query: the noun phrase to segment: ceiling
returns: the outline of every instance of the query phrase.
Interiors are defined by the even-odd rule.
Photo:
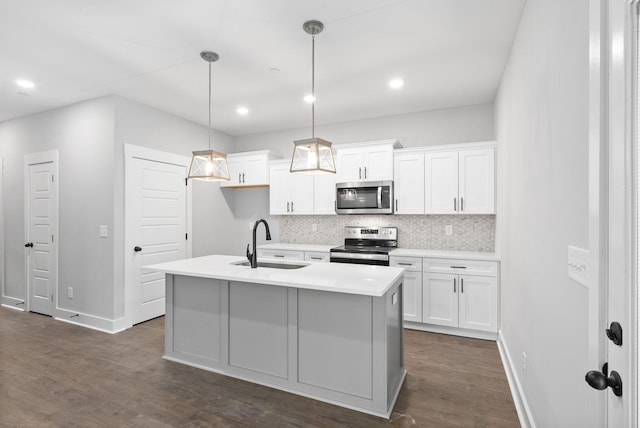
[[[311,108],[302,98],[311,92],[311,36],[304,32],[301,24],[312,18],[324,22],[324,31],[316,37],[316,125],[489,102],[494,100],[525,0],[140,0],[8,0],[0,2],[0,122],[10,119],[113,93],[205,125],[208,120],[208,65],[200,57],[201,50],[216,50],[221,59],[212,65],[213,128],[235,136],[311,125]],[[387,83],[392,78],[403,77],[405,86],[393,91]],[[14,84],[20,78],[34,81],[35,88],[26,90]],[[246,116],[237,115],[236,108],[243,105],[250,110]]]

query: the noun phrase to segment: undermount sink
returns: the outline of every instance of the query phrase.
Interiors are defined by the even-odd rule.
[[[307,264],[282,263],[274,262],[270,262],[258,261],[257,266],[260,267],[278,269],[298,269],[304,267],[309,265]],[[241,266],[250,266],[250,261],[241,261],[239,262],[235,262],[230,264]]]

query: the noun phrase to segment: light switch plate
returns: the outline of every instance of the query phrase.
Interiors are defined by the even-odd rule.
[[[587,274],[588,252],[587,250],[570,245],[568,248],[568,276],[572,279],[585,286],[587,286]]]
[[[100,225],[99,230],[99,236],[102,238],[107,238],[108,236],[108,226],[106,225]]]

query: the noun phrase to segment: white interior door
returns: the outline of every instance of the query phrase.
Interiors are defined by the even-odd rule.
[[[147,155],[130,156],[127,160],[126,191],[126,212],[127,222],[130,226],[127,231],[125,254],[131,261],[131,269],[129,273],[132,277],[130,294],[131,323],[136,324],[163,315],[165,311],[165,278],[163,273],[144,270],[143,266],[186,258],[191,256],[188,232],[188,227],[190,212],[190,199],[188,195],[188,186],[185,179],[188,171],[188,159],[178,160],[181,164],[165,162],[174,158],[167,153],[167,159],[158,159],[151,150]]]
[[[56,240],[58,211],[57,186],[55,179],[57,175],[57,152],[48,152],[25,156],[25,245],[27,286],[28,294],[28,310],[47,315],[53,315],[55,304],[57,285],[57,247]]]

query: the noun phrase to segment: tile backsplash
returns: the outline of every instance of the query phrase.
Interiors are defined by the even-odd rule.
[[[404,248],[443,250],[474,251],[493,252],[495,244],[495,215],[381,215],[377,216],[345,215],[336,216],[280,216],[280,241],[284,243],[295,243],[341,245],[344,240],[343,231],[345,226],[367,226],[379,227],[392,226],[398,228],[398,246]],[[452,235],[446,235],[446,225],[452,225]]]

